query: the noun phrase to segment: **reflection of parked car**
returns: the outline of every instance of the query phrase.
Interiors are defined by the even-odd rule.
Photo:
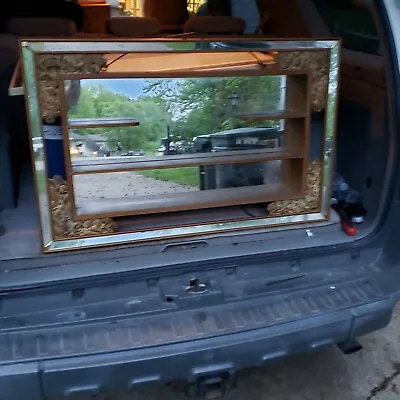
[[[267,148],[273,148],[278,147],[279,138],[283,135],[281,130],[274,128],[266,128],[258,127],[256,128],[238,128],[214,133],[210,135],[210,138],[212,146],[212,151],[224,151],[245,150]]]
[[[121,154],[121,156],[144,156],[144,151],[142,150],[131,150],[127,152]]]
[[[164,155],[165,149],[166,149],[165,146],[160,146],[157,150],[158,155]]]
[[[111,155],[111,153],[109,149],[105,146],[101,146],[98,151],[98,156],[101,157],[110,157]]]
[[[170,143],[168,147],[166,147],[164,151],[164,155],[173,155],[178,154],[180,153],[178,148],[174,143]]]
[[[73,145],[71,145],[70,148],[70,155],[73,156],[79,156],[81,155],[81,151],[80,150],[77,146]]]
[[[244,150],[250,148],[255,148],[276,147],[278,139],[282,134],[282,132],[274,128],[239,128],[230,130],[218,132],[207,135],[201,135],[194,138],[193,145],[195,152],[204,152],[219,151],[223,148],[230,151],[235,150]]]

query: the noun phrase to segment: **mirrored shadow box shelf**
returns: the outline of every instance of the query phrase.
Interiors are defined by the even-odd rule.
[[[169,154],[160,156],[85,158],[70,158],[68,180],[73,192],[74,218],[80,220],[107,217],[115,217],[250,204],[300,198],[305,195],[306,187],[307,161],[309,145],[310,103],[310,81],[306,72],[296,71],[286,75],[285,103],[282,109],[253,110],[242,107],[234,110],[232,115],[242,124],[249,124],[248,128],[236,128],[206,135],[213,145],[211,151],[186,154]],[[82,195],[77,188],[84,187],[85,176],[98,176],[99,182],[106,186],[108,173],[113,175],[113,179],[119,179],[124,174],[129,176],[141,189],[136,190],[135,195],[119,195],[111,191],[105,195],[95,198]],[[106,128],[122,126],[140,126],[140,121],[133,116],[117,118],[77,119],[67,119],[67,129]],[[166,191],[164,182],[156,180],[158,176],[164,174],[188,174],[194,177],[191,185],[173,185]],[[251,128],[252,122],[267,121],[275,121],[284,120],[284,130],[274,135],[266,128]],[[273,146],[263,145],[271,139],[275,142]]]

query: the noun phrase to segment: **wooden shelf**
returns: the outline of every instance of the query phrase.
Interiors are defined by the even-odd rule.
[[[234,116],[242,120],[247,121],[276,120],[296,118],[305,118],[308,114],[305,112],[300,112],[284,110],[273,110],[269,111],[256,113],[235,113]]]
[[[132,73],[133,70],[140,73],[157,72],[165,72],[170,73],[174,71],[181,73],[186,72],[219,69],[225,69],[231,67],[238,67],[242,66],[255,67],[259,67],[259,63],[270,64],[274,63],[274,56],[268,53],[235,51],[223,52],[202,52],[194,57],[188,57],[187,54],[178,52],[171,53],[165,51],[165,45],[148,43],[146,45],[150,50],[153,45],[155,52],[137,53],[127,54],[113,63],[111,62],[117,59],[120,54],[113,54],[107,55],[107,63],[111,65],[107,68],[107,72],[118,73]]]
[[[309,79],[308,75],[304,74],[303,75],[299,74],[300,75],[286,75],[286,89],[285,110],[295,110],[305,114],[309,116],[310,108],[311,80]]]
[[[283,110],[275,109],[252,113],[238,112],[234,115],[245,121],[286,120],[283,135],[283,149],[260,148],[249,150],[242,150],[147,157],[141,156],[90,158],[76,158],[71,160],[69,178],[73,182],[74,176],[107,173],[133,173],[134,171],[235,164],[272,162],[279,161],[282,173],[279,182],[264,180],[264,185],[222,188],[214,188],[222,185],[217,176],[213,178],[212,172],[208,177],[210,182],[214,179],[211,190],[187,190],[183,188],[161,194],[158,190],[154,194],[144,195],[144,191],[138,191],[136,196],[130,194],[122,198],[104,198],[86,199],[74,194],[74,219],[81,220],[109,217],[121,217],[191,210],[195,210],[270,202],[280,200],[289,200],[303,197],[306,189],[306,174],[308,162],[310,112],[310,96],[311,90],[310,81],[307,74],[298,73],[294,75],[287,75],[285,103]],[[85,128],[121,126],[136,126],[140,123],[132,118],[102,118],[97,120],[79,119],[69,121],[69,128]]]
[[[233,164],[259,162],[290,159],[298,159],[303,157],[301,149],[294,149],[291,151],[266,149],[262,150],[237,151],[213,153],[199,153],[176,156],[142,157],[138,156],[126,157],[119,157],[82,159],[72,160],[71,166],[73,175],[120,172],[125,172],[135,170],[185,167],[203,165]]]
[[[174,211],[178,211],[229,206],[240,204],[252,204],[284,199],[294,199],[302,196],[302,192],[300,188],[295,188],[289,184],[280,183],[274,184],[229,188],[202,191],[177,193],[165,195],[149,196],[140,196],[119,198],[99,199],[92,199],[76,200],[76,219],[81,220],[97,218],[127,216],[141,214],[147,214]]]
[[[116,118],[112,117],[110,118],[91,118],[69,119],[68,122],[68,129],[76,129],[80,128],[81,129],[90,128],[113,127],[134,126],[138,126],[139,122],[133,118],[124,118],[126,117]]]

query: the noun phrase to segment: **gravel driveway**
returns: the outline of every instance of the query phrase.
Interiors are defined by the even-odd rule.
[[[180,184],[170,181],[166,181],[145,176],[135,172],[106,173],[90,175],[76,175],[74,178],[74,185],[75,195],[78,201],[81,199],[118,198],[124,197],[168,194],[176,192],[181,193],[186,192],[199,191],[198,186]],[[266,183],[274,183],[279,181],[281,165],[281,161],[270,161],[266,170],[264,179]]]
[[[77,199],[117,198],[134,196],[155,195],[165,194],[177,192],[184,192],[199,191],[198,187],[194,186],[177,184],[173,182],[160,180],[144,176],[134,172],[123,172],[114,174],[104,173],[93,175],[78,175],[74,177],[74,184],[75,194]]]

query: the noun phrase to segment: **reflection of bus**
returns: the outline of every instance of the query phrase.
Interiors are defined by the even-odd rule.
[[[194,138],[193,145],[196,152],[205,152],[227,150],[242,150],[252,148],[273,148],[278,146],[279,139],[282,134],[281,130],[274,128],[238,128],[236,129],[222,131],[207,135],[201,135]]]

